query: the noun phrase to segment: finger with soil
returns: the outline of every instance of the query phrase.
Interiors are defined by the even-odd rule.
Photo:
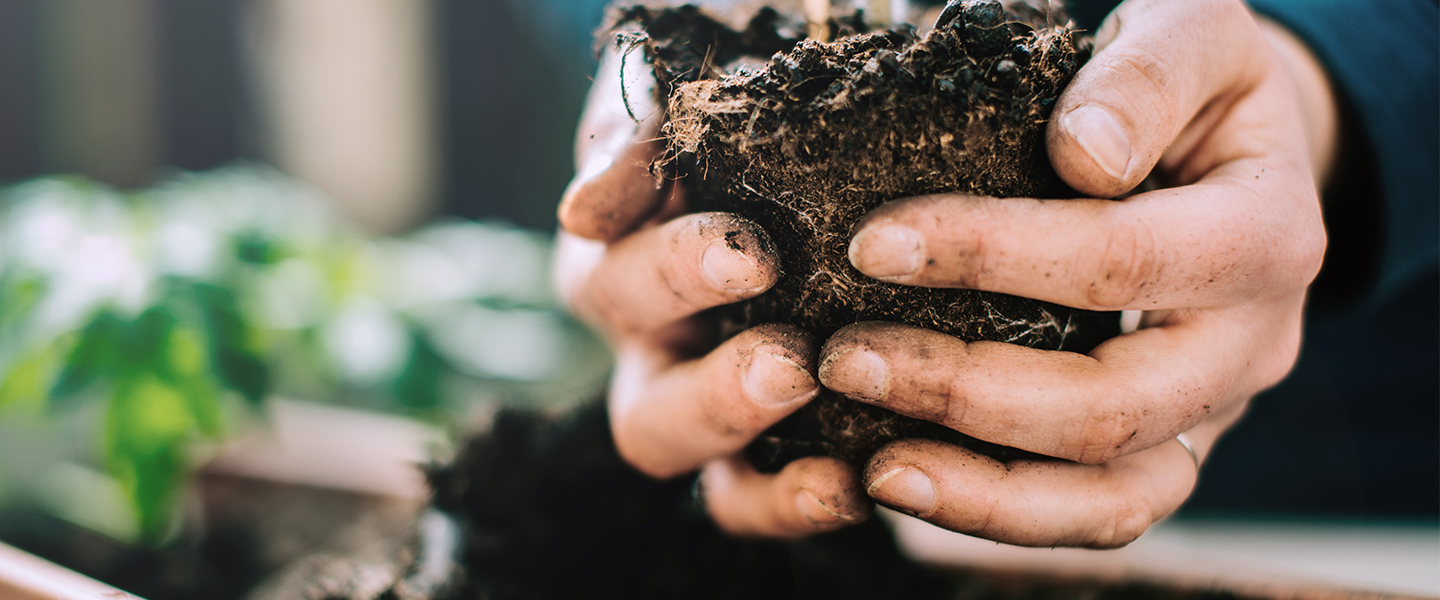
[[[859,483],[859,474],[853,466],[833,458],[815,457],[794,461],[777,474],[759,474],[742,456],[735,455],[711,461],[702,472],[701,489],[707,511],[721,528],[733,535],[787,538],[801,537],[861,523],[870,517],[872,507]]]
[[[609,400],[616,445],[627,461],[649,475],[664,478],[692,471],[712,458],[733,454],[747,445],[760,433],[814,398],[820,387],[814,376],[816,345],[810,337],[792,326],[765,325],[740,333],[700,359],[670,364],[661,356],[636,356],[627,348],[620,348]]]

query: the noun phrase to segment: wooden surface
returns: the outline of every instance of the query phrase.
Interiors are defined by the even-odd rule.
[[[1137,541],[1122,549],[1101,551],[1066,548],[1024,548],[1005,545],[953,533],[891,511],[881,513],[894,525],[899,543],[911,557],[927,563],[1005,573],[1021,573],[1063,579],[1144,582],[1185,588],[1219,590],[1257,598],[1440,598],[1440,528],[1432,522],[1411,523],[1213,519],[1173,519],[1159,523]]]
[[[139,597],[124,592],[6,545],[0,543],[0,600],[139,600]]]

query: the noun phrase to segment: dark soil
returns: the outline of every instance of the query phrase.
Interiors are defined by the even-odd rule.
[[[1174,599],[1219,600],[1236,598],[1227,592],[1170,588],[1134,583],[1111,583],[935,569],[905,559],[882,519],[792,542],[737,538],[720,533],[694,499],[690,481],[680,478],[659,482],[632,469],[616,452],[603,403],[597,402],[560,415],[503,410],[489,432],[470,439],[452,463],[431,470],[432,508],[415,528],[421,534],[409,552],[397,553],[389,569],[364,556],[330,558],[318,570],[314,564],[299,564],[252,596],[250,600],[432,600],[685,599],[864,600],[899,598],[926,600],[1022,598],[1036,600],[1074,598],[1148,600]],[[438,517],[447,527],[426,526]]]
[[[870,279],[851,267],[846,253],[854,225],[869,211],[892,199],[946,192],[1002,197],[1065,198],[1078,196],[1050,168],[1044,146],[1045,125],[1054,102],[1089,53],[1090,42],[1069,26],[1065,16],[1020,2],[1005,6],[996,0],[952,1],[932,31],[921,37],[912,27],[869,32],[860,12],[830,21],[834,42],[801,39],[803,20],[761,8],[742,31],[728,28],[696,8],[629,8],[617,12],[616,43],[646,49],[654,65],[669,112],[664,130],[670,150],[659,166],[683,181],[694,209],[734,212],[759,224],[782,261],[783,276],[772,290],[752,300],[716,310],[724,332],[731,333],[762,323],[794,323],[822,341],[847,324],[865,321],[892,321],[933,329],[970,341],[1002,341],[1041,349],[1086,352],[1118,332],[1118,317],[983,291],[906,287]],[[747,451],[758,468],[771,471],[803,456],[826,455],[861,464],[882,445],[899,438],[928,437],[968,445],[1006,461],[1029,454],[984,443],[940,426],[901,416],[827,392],[761,437]]]

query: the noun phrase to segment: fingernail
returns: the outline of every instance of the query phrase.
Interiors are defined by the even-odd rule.
[[[918,517],[923,517],[932,513],[935,507],[936,491],[933,482],[919,469],[912,467],[902,467],[887,472],[876,478],[867,489],[868,495],[886,505]]]
[[[839,513],[819,500],[814,494],[807,490],[801,490],[796,496],[796,506],[800,514],[817,526],[833,524],[842,521],[854,521],[856,516]]]
[[[581,168],[580,168],[572,180],[578,185],[585,185],[595,180],[602,174],[609,170],[614,164],[617,157],[611,153],[590,158]]]
[[[919,271],[924,260],[924,251],[921,237],[917,231],[906,226],[893,223],[880,223],[863,228],[852,240],[848,252],[849,260],[856,269],[869,276],[883,279],[913,274]]]
[[[745,292],[759,289],[762,285],[756,265],[740,252],[729,247],[726,241],[718,241],[711,244],[705,251],[702,257],[702,267],[705,274],[714,285],[731,292]]]
[[[794,361],[778,354],[779,350],[769,351],[761,349],[753,353],[743,375],[743,385],[747,393],[759,404],[775,407],[802,402],[811,398],[818,392],[819,386],[809,372]]]
[[[1117,179],[1121,179],[1126,171],[1131,151],[1129,140],[1119,121],[1108,111],[1097,106],[1085,105],[1074,110],[1065,115],[1063,124],[1066,131],[1086,153],[1105,173]]]
[[[888,366],[885,360],[877,354],[862,347],[843,349],[827,356],[820,366],[819,377],[826,387],[852,398],[869,401],[877,401],[883,398],[888,386]]]

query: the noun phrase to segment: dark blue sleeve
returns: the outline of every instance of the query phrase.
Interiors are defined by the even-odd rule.
[[[1357,123],[1373,160],[1378,187],[1372,199],[1380,204],[1379,264],[1372,289],[1359,308],[1370,311],[1390,301],[1416,279],[1434,271],[1440,259],[1440,177],[1436,177],[1440,159],[1440,40],[1440,8],[1431,0],[1252,0],[1253,8],[1286,26],[1306,41],[1327,68],[1337,90],[1351,106]]]

